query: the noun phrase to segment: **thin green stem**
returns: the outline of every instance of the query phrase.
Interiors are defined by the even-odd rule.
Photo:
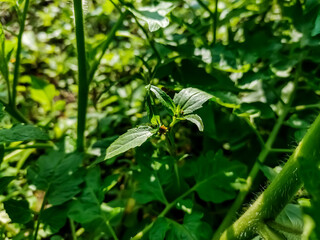
[[[39,220],[41,220],[41,216],[45,206],[47,199],[47,191],[44,196],[43,201],[41,205],[40,211],[38,215],[38,218],[35,231],[34,234],[34,240],[37,240],[37,237],[41,221]]]
[[[265,143],[261,135],[254,125],[253,124],[249,119],[245,117],[244,119],[247,123],[249,126],[253,131],[256,135],[261,146],[263,148],[265,147]]]
[[[296,73],[294,81],[294,88],[290,95],[288,103],[284,107],[282,113],[279,117],[270,134],[264,147],[260,153],[247,178],[246,183],[247,187],[240,192],[230,208],[228,212],[216,231],[212,239],[215,240],[219,239],[222,232],[232,223],[237,212],[242,205],[246,197],[249,192],[254,181],[260,169],[260,164],[264,162],[271,151],[272,146],[276,139],[280,129],[285,119],[289,112],[295,95],[296,87],[300,72],[300,66]]]
[[[31,145],[27,144],[23,144],[13,147],[9,147],[5,148],[5,151],[9,151],[21,149],[30,149],[34,148],[41,149],[50,149],[55,147],[53,143],[36,143]]]
[[[294,151],[294,149],[283,149],[274,148],[270,149],[270,152],[279,153],[293,153]]]
[[[77,238],[76,234],[74,221],[71,219],[69,219],[70,226],[72,238],[73,240],[77,240]]]
[[[162,212],[158,215],[158,218],[164,217],[171,209],[173,207],[177,204],[177,202],[184,198],[190,194],[194,191],[196,190],[197,185],[195,185],[195,186],[191,188],[187,191],[181,195],[172,202],[166,205],[166,206]],[[145,226],[145,228],[136,234],[131,240],[138,240],[145,236],[145,235],[152,227],[155,221],[154,221],[149,224]]]
[[[13,107],[17,106],[16,105],[16,102],[17,88],[19,76],[20,58],[22,46],[22,38],[25,27],[25,22],[28,9],[29,5],[29,0],[25,0],[25,3],[20,24],[20,28],[18,36],[18,40],[17,47],[15,63],[14,72],[13,82],[12,89],[12,95],[10,100],[9,98],[9,104]]]
[[[213,29],[213,40],[212,44],[213,46],[216,42],[217,37],[217,33],[218,17],[218,0],[215,0],[215,12],[214,16]]]
[[[77,130],[77,150],[81,152],[84,151],[85,145],[85,138],[86,114],[88,102],[88,90],[87,71],[86,58],[85,43],[84,28],[83,13],[82,4],[82,0],[73,0],[74,5],[75,23],[75,27],[77,46],[78,70],[78,107]]]
[[[108,220],[106,224],[108,228],[108,229],[110,232],[114,240],[119,240],[118,237],[117,237],[115,232],[109,222]]]
[[[317,104],[313,104],[303,105],[296,106],[291,109],[293,111],[300,111],[308,109],[316,108],[320,108],[320,104],[318,102]]]
[[[121,11],[121,15],[120,17],[116,23],[112,28],[110,32],[104,42],[102,46],[102,50],[100,55],[98,59],[93,63],[90,69],[88,79],[88,85],[92,81],[100,63],[104,55],[110,44],[113,40],[117,31],[121,26],[125,18],[128,14],[128,10],[123,13]]]

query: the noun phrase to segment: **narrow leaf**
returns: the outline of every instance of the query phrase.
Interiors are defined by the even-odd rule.
[[[175,110],[175,105],[172,100],[164,91],[159,88],[155,86],[151,85],[150,89],[155,95],[158,98],[162,105],[166,107],[169,111],[171,115],[173,115]]]
[[[140,146],[149,138],[154,134],[156,133],[156,129],[155,131],[152,127],[146,126],[139,126],[139,127],[132,129],[128,130],[125,134],[121,135],[118,139],[109,146],[106,153],[105,159],[108,159],[125,152],[130,149],[133,148]]]
[[[204,129],[204,127],[201,117],[196,114],[189,114],[191,115],[184,116],[184,120],[185,119],[193,123],[198,127],[199,131],[203,131]]]
[[[194,88],[187,88],[182,90],[177,94],[175,95],[173,100],[176,105],[179,105],[182,110],[183,110],[184,114],[189,114],[195,111],[196,110],[201,108],[204,103],[213,97],[212,95],[198,89]]]

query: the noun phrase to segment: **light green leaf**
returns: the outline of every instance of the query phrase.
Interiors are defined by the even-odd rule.
[[[44,140],[49,140],[49,139],[48,135],[39,128],[35,126],[31,125],[27,125],[19,124],[14,126],[10,129],[1,129],[0,132],[0,142],[7,143],[19,141]]]
[[[193,123],[198,127],[199,131],[203,131],[204,129],[204,127],[201,117],[196,114],[191,114],[184,116],[184,119],[189,121]]]
[[[176,93],[173,100],[175,104],[180,106],[180,107],[183,111],[185,115],[193,112],[196,110],[201,108],[204,103],[213,97],[212,95],[198,89],[194,88],[188,88],[181,90],[177,95]]]
[[[151,127],[147,126],[139,126],[139,127],[132,129],[128,130],[125,134],[122,135],[109,146],[106,153],[105,159],[108,159],[125,152],[130,149],[133,148],[140,146],[149,138],[156,133],[156,130]]]
[[[174,6],[172,3],[168,2],[162,2],[156,6],[151,6],[140,8],[137,10],[132,8],[128,9],[138,18],[144,21],[148,24],[149,30],[152,32],[157,31],[158,29],[167,27],[169,24],[169,19],[165,16],[172,10],[173,10]]]
[[[199,195],[199,197],[205,201],[210,201],[214,203],[220,203],[232,199],[236,196],[236,187],[241,188],[241,187],[236,180],[241,177],[245,176],[246,170],[246,166],[238,161],[229,161],[223,156],[222,151],[218,151],[215,155],[213,152],[208,152],[208,154],[200,157],[197,162],[198,169],[195,176],[196,180],[196,186],[195,184],[196,191]]]
[[[320,32],[320,14],[318,14],[316,20],[315,19],[315,24],[313,29],[311,33],[311,37],[312,35],[313,37],[319,34]]]
[[[29,208],[29,203],[25,200],[17,200],[11,199],[5,202],[4,203],[4,207],[12,222],[18,223],[22,223],[22,224],[26,223],[30,221],[32,216],[31,217],[31,212]]]
[[[6,56],[5,43],[5,36],[3,30],[2,24],[0,22],[0,72],[5,80],[5,81],[9,81],[8,63],[8,60]]]
[[[166,107],[169,111],[171,115],[173,115],[175,110],[175,105],[170,97],[162,90],[155,86],[151,85],[150,88],[150,89],[155,95],[158,98],[162,105]]]

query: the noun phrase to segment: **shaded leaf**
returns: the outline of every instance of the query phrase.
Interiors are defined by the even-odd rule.
[[[28,179],[40,190],[47,191],[46,195],[49,203],[53,205],[59,205],[69,200],[78,193],[80,192],[80,187],[79,185],[83,182],[83,178],[81,170],[79,166],[83,159],[83,155],[79,153],[75,153],[66,155],[62,152],[55,151],[51,151],[48,155],[44,155],[39,158],[37,162],[28,169]]]
[[[222,151],[218,151],[215,155],[211,151],[206,155],[201,156],[198,160],[198,170],[196,176],[196,183],[195,188],[201,199],[205,201],[210,201],[214,203],[220,203],[230,199],[233,199],[236,195],[236,183],[235,185],[237,179],[244,176],[246,172],[246,166],[240,162],[234,161],[230,162],[223,156]]]
[[[7,143],[19,141],[44,140],[49,140],[49,136],[39,128],[35,126],[31,125],[28,125],[18,124],[9,129],[1,129],[0,132],[0,142]]]
[[[171,115],[173,115],[175,110],[175,105],[170,97],[162,90],[155,86],[151,85],[150,88],[150,89],[155,95],[158,98],[162,105],[166,107],[169,111]]]
[[[170,228],[169,222],[165,219],[167,218],[160,217],[162,218],[158,218],[152,227],[149,233],[149,239],[152,240],[164,240],[165,238],[166,233]]]
[[[196,114],[190,114],[185,116],[184,115],[184,119],[189,121],[193,123],[198,127],[199,131],[203,131],[204,127],[201,117]]]
[[[55,206],[48,208],[43,211],[41,215],[41,222],[44,224],[45,228],[49,228],[52,233],[56,233],[65,225],[67,218],[67,213],[69,205],[67,203],[66,205],[62,204],[64,205]]]
[[[182,110],[183,110],[184,114],[189,114],[202,107],[203,102],[204,103],[213,97],[212,95],[195,88],[188,88],[181,90],[177,95],[176,93],[173,100],[176,105],[179,105]]]
[[[0,194],[1,194],[12,180],[16,178],[15,177],[9,176],[5,177],[1,177],[0,180]]]
[[[130,149],[133,148],[140,146],[149,138],[154,134],[156,133],[156,129],[155,131],[152,127],[146,126],[139,126],[139,127],[132,129],[128,130],[125,134],[122,135],[107,148],[105,159],[108,159],[125,152]]]
[[[4,202],[4,207],[12,222],[24,224],[30,221],[32,216],[31,217],[31,212],[29,208],[29,203],[25,200],[17,200],[11,199],[9,200]]]

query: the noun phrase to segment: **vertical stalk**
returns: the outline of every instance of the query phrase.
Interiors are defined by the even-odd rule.
[[[77,238],[76,234],[74,221],[71,219],[69,219],[70,226],[71,230],[72,240],[77,240]]]
[[[9,105],[10,105],[15,108],[16,106],[16,102],[17,88],[19,76],[20,59],[22,44],[22,36],[25,28],[25,24],[26,16],[28,10],[29,4],[29,0],[25,0],[25,3],[20,24],[20,28],[18,36],[17,50],[16,54],[16,58],[14,70],[14,74],[12,90],[12,95],[10,100],[9,98]]]
[[[215,11],[214,15],[213,30],[213,40],[212,44],[213,46],[216,42],[217,29],[218,17],[218,0],[215,0]]]
[[[37,240],[37,237],[40,225],[41,216],[45,206],[47,199],[47,192],[49,191],[47,191],[44,196],[43,201],[41,205],[40,211],[39,213],[37,222],[36,227],[34,234],[34,240]]]
[[[84,135],[86,122],[86,113],[88,101],[88,88],[89,88],[87,79],[86,58],[85,44],[84,27],[83,17],[82,0],[74,0],[73,3],[74,3],[75,25],[76,36],[77,48],[78,70],[78,106],[77,129],[77,151],[84,151],[85,139]]]

